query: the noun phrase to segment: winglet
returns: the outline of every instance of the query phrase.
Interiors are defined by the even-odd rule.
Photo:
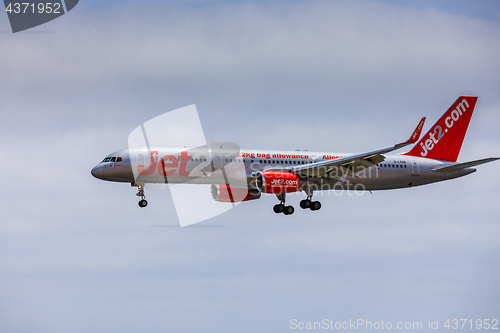
[[[416,143],[420,137],[422,131],[426,118],[427,117],[423,117],[408,140],[400,144],[406,144],[404,145]]]

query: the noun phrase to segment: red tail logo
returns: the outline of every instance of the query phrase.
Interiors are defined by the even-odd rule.
[[[411,151],[403,154],[404,155],[423,157],[433,159],[456,162],[473,112],[477,101],[477,97],[461,96],[457,100],[422,138]]]

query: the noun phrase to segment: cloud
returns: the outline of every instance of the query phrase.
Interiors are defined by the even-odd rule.
[[[498,166],[494,163],[479,167],[476,173],[460,179],[424,187],[355,196],[318,195],[324,206],[319,212],[304,212],[297,205],[303,194],[288,196],[297,211],[292,217],[277,216],[270,210],[277,200],[271,195],[242,205],[207,223],[223,227],[183,229],[149,226],[177,224],[171,199],[166,191],[148,191],[148,210],[139,210],[131,184],[104,183],[90,177],[90,169],[109,153],[126,146],[128,134],[139,124],[169,110],[196,103],[208,141],[233,141],[244,148],[297,149],[358,152],[390,145],[407,138],[422,115],[428,117],[427,130],[461,93],[479,95],[479,101],[459,160],[498,156],[499,88],[500,27],[494,19],[384,2],[312,2],[181,4],[81,4],[69,14],[42,27],[51,34],[1,34],[0,93],[3,189],[0,231],[0,300],[0,327],[6,331],[130,330],[147,327],[151,330],[224,331],[286,330],[293,315],[311,321],[322,315],[346,320],[356,317],[420,320],[459,313],[483,317],[495,309],[498,273],[498,212],[495,205]]]
[[[250,114],[270,122],[290,122],[285,115],[306,113],[312,109],[318,117],[343,121],[352,113],[373,120],[378,115],[397,115],[415,111],[416,105],[428,109],[432,102],[447,96],[446,103],[461,94],[477,94],[498,106],[496,94],[499,48],[496,42],[500,33],[497,24],[476,18],[445,14],[434,10],[418,10],[375,2],[313,2],[276,6],[247,3],[231,6],[226,5],[192,8],[154,3],[155,7],[130,4],[125,6],[104,8],[99,13],[83,8],[61,23],[65,29],[54,34],[15,37],[3,36],[6,47],[2,50],[4,80],[2,90],[10,103],[3,106],[25,116],[28,109],[29,118],[49,125],[48,114],[56,121],[70,122],[69,113],[81,123],[92,124],[97,119],[107,122],[127,114],[132,124],[180,106],[197,103],[201,112],[206,109],[211,127],[218,124],[229,128],[235,116],[248,120]],[[64,106],[71,100],[71,112]]]

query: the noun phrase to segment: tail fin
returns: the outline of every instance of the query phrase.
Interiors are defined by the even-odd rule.
[[[415,156],[447,161],[456,162],[473,112],[477,101],[477,97],[465,96],[460,96],[444,114],[411,150],[403,155]]]

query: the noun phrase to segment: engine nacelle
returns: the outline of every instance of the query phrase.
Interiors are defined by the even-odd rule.
[[[299,190],[300,182],[298,175],[289,172],[283,171],[260,171],[253,174],[253,183],[258,191],[260,192],[276,194],[287,193],[295,192]]]
[[[258,199],[261,197],[261,192],[256,189],[239,188],[226,185],[217,185],[211,184],[211,193],[214,200],[220,202],[240,202]]]

